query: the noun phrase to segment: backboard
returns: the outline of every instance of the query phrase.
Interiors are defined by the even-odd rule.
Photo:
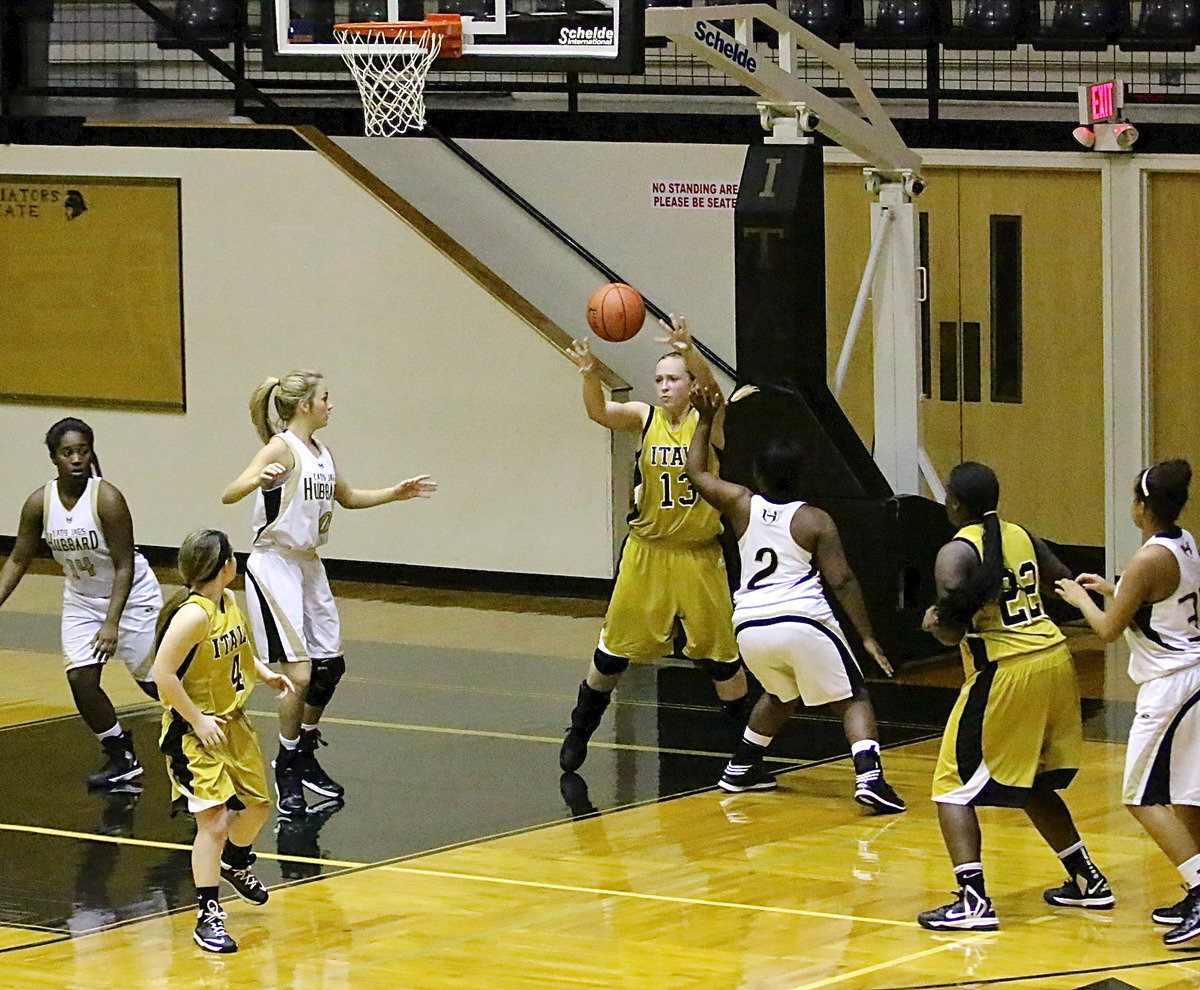
[[[266,69],[326,71],[340,69],[341,62],[332,33],[334,23],[419,20],[432,13],[450,13],[462,15],[464,31],[463,57],[446,66],[465,71],[494,70],[499,71],[624,73],[641,72],[644,53],[644,4],[635,0],[262,0],[264,65]]]

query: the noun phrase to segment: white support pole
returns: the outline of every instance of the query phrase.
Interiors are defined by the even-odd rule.
[[[886,208],[881,212],[882,222],[876,228],[861,282],[835,373],[833,392],[834,398],[840,398],[853,349],[856,341],[872,286],[878,261],[894,215]]]
[[[905,192],[904,182],[883,181],[877,204],[872,204],[872,233],[890,222],[893,227],[876,276],[874,290],[874,459],[896,494],[920,494],[920,450],[922,445],[918,401],[920,304],[918,299],[917,274],[919,255],[918,212]]]

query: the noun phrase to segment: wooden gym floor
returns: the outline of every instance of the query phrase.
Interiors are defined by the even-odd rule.
[[[1076,638],[1088,722],[1084,770],[1066,795],[1093,854],[1112,879],[1119,905],[1109,913],[1047,908],[1040,891],[1061,881],[1059,865],[1018,812],[984,813],[985,867],[1003,927],[996,933],[944,937],[918,928],[915,914],[948,900],[952,879],[928,796],[938,730],[959,681],[953,661],[875,687],[888,774],[911,807],[902,817],[869,818],[850,800],[852,773],[838,723],[812,716],[796,719],[771,753],[784,785],[773,794],[731,796],[713,788],[734,730],[720,721],[703,678],[685,667],[634,667],[580,774],[559,775],[556,750],[585,660],[593,649],[603,604],[340,586],[350,671],[331,707],[323,763],[349,789],[346,806],[319,808],[300,822],[270,823],[258,842],[260,873],[273,895],[262,909],[225,899],[239,954],[212,958],[193,946],[189,819],[167,817],[166,787],[155,747],[158,715],[119,668],[104,675],[147,768],[140,788],[109,796],[88,792],[81,779],[99,764],[96,744],[73,711],[56,647],[60,579],[31,574],[0,617],[0,987],[139,987],[662,988],[769,990],[967,987],[1158,989],[1200,986],[1200,957],[1165,950],[1147,912],[1179,897],[1177,877],[1118,803],[1130,691],[1119,658]],[[268,695],[251,703],[269,756],[275,732]]]

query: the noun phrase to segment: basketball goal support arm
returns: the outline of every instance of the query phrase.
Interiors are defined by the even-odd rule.
[[[919,173],[922,159],[905,144],[869,84],[852,59],[765,3],[695,7],[656,7],[646,9],[646,34],[666,36],[678,46],[717,68],[760,95],[765,103],[802,104],[818,119],[814,128],[883,172]],[[792,74],[799,64],[798,51],[809,53],[837,71],[846,83],[866,119]],[[753,41],[753,25],[757,21],[776,31],[779,37],[779,64],[771,60]],[[735,33],[732,37],[712,24],[718,20],[733,20]]]

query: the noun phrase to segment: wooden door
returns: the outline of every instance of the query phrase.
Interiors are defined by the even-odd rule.
[[[959,180],[960,335],[963,375],[962,458],[983,461],[995,469],[1002,483],[1002,513],[1054,541],[1099,547],[1104,541],[1103,364],[1100,181],[1097,171],[962,169]]]

